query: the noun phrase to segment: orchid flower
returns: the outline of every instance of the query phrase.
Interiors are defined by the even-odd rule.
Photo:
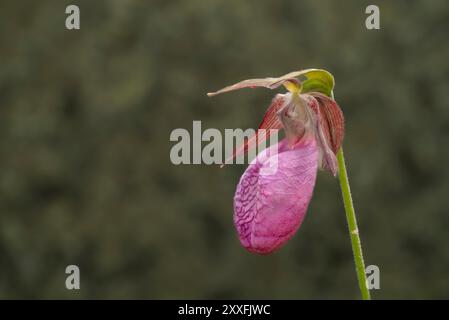
[[[255,135],[246,141],[234,151],[231,159],[257,145],[269,137],[271,130],[284,130],[285,138],[278,143],[260,152],[247,168],[238,183],[234,199],[234,223],[242,246],[251,252],[259,254],[269,254],[283,246],[297,231],[303,220],[313,193],[318,168],[330,171],[333,176],[339,175],[360,290],[364,299],[369,299],[370,295],[366,285],[366,278],[361,247],[343,154],[341,147],[344,134],[344,120],[342,111],[333,98],[334,77],[328,72],[320,69],[307,69],[300,71],[292,72],[277,78],[247,79],[207,95],[211,96],[244,88],[264,87],[273,90],[283,85],[289,92],[274,97]],[[264,169],[271,165],[274,160],[278,168],[273,174],[264,174]]]
[[[283,85],[290,92],[276,95],[268,109],[257,133],[242,146],[235,151],[233,157],[257,145],[261,139],[266,139],[269,134],[259,135],[262,130],[276,130],[284,128],[286,138],[279,143],[261,152],[245,171],[238,184],[234,199],[234,222],[241,244],[248,250],[255,253],[266,254],[273,252],[284,244],[295,234],[302,222],[313,193],[318,168],[327,169],[335,176],[338,169],[336,154],[342,143],[344,131],[343,114],[336,102],[321,92],[308,90],[304,93],[302,87],[310,85],[306,76],[322,85],[313,87],[316,89],[325,88],[326,82],[333,83],[333,76],[321,70],[311,69],[303,71],[293,72],[278,78],[252,79],[243,81],[207,95],[210,96],[247,87],[263,87],[274,89]],[[277,157],[277,171],[273,174],[261,174],[264,168],[270,164],[270,157]],[[304,83],[299,80],[298,76],[305,76]],[[318,80],[310,75],[322,75]]]

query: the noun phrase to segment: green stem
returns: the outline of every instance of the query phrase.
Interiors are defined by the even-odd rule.
[[[351,242],[355,265],[359,286],[363,300],[371,300],[370,292],[367,285],[364,260],[362,250],[360,237],[353,203],[350,188],[342,146],[337,154],[339,178],[342,194],[348,226]],[[334,92],[331,90],[330,98],[334,100]]]
[[[367,286],[364,261],[363,256],[360,237],[355,214],[346,168],[343,151],[342,147],[337,154],[339,173],[339,177],[348,226],[352,247],[359,286],[363,300],[369,300],[371,299],[369,290]]]

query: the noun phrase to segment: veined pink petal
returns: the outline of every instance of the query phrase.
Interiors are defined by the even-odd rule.
[[[316,178],[318,163],[318,148],[315,139],[309,136],[301,140],[291,148],[285,139],[279,143],[261,152],[248,167],[239,182],[234,199],[234,222],[242,245],[251,252],[262,254],[269,254],[280,247],[293,236],[301,224],[312,196]]]

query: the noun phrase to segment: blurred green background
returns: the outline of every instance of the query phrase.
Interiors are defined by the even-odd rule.
[[[210,99],[204,93],[250,77],[278,76],[290,71],[313,67],[328,69],[336,78],[335,95],[346,117],[345,151],[367,264],[379,265],[381,289],[373,292],[373,298],[449,298],[449,166],[449,105],[447,96],[449,75],[449,5],[447,0],[417,1],[254,1],[220,0],[150,1],[128,0],[88,1],[3,1],[0,8],[0,298],[131,298],[150,299],[181,298],[353,299],[359,296],[338,182],[326,172],[320,172],[308,214],[299,232],[283,249],[269,256],[250,255],[239,244],[232,222],[232,201],[235,187],[246,166],[172,165],[169,159],[171,130],[179,127],[191,131],[193,120],[201,120],[204,128],[256,128],[274,92],[267,90],[246,90]],[[71,263],[81,267],[81,290],[71,292],[65,288],[65,267]],[[71,31],[65,29],[65,6],[74,3],[81,8],[81,30]],[[381,12],[381,30],[365,29],[366,5],[377,4]]]

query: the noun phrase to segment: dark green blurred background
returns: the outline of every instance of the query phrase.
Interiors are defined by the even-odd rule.
[[[256,128],[274,92],[262,89],[242,91],[210,99],[204,93],[250,77],[278,76],[290,71],[312,67],[328,69],[336,78],[335,95],[345,114],[347,131],[344,146],[367,264],[378,264],[381,274],[381,289],[372,293],[374,298],[449,298],[449,149],[449,87],[448,0],[416,1],[234,1],[230,0],[150,1],[128,0],[90,1],[5,1],[0,7],[0,298],[289,298],[329,298],[350,299],[359,297],[338,180],[321,171],[307,217],[297,235],[280,251],[267,257],[248,254],[239,244],[232,222],[232,200],[235,187],[246,166],[171,165],[169,135],[174,128],[192,129],[192,120],[201,120],[204,128]],[[65,267],[71,263],[81,267],[81,291],[68,291],[65,287]],[[76,3],[81,9],[81,30],[65,30],[65,6]],[[365,29],[366,5],[378,4],[381,11],[381,29],[372,31]]]

